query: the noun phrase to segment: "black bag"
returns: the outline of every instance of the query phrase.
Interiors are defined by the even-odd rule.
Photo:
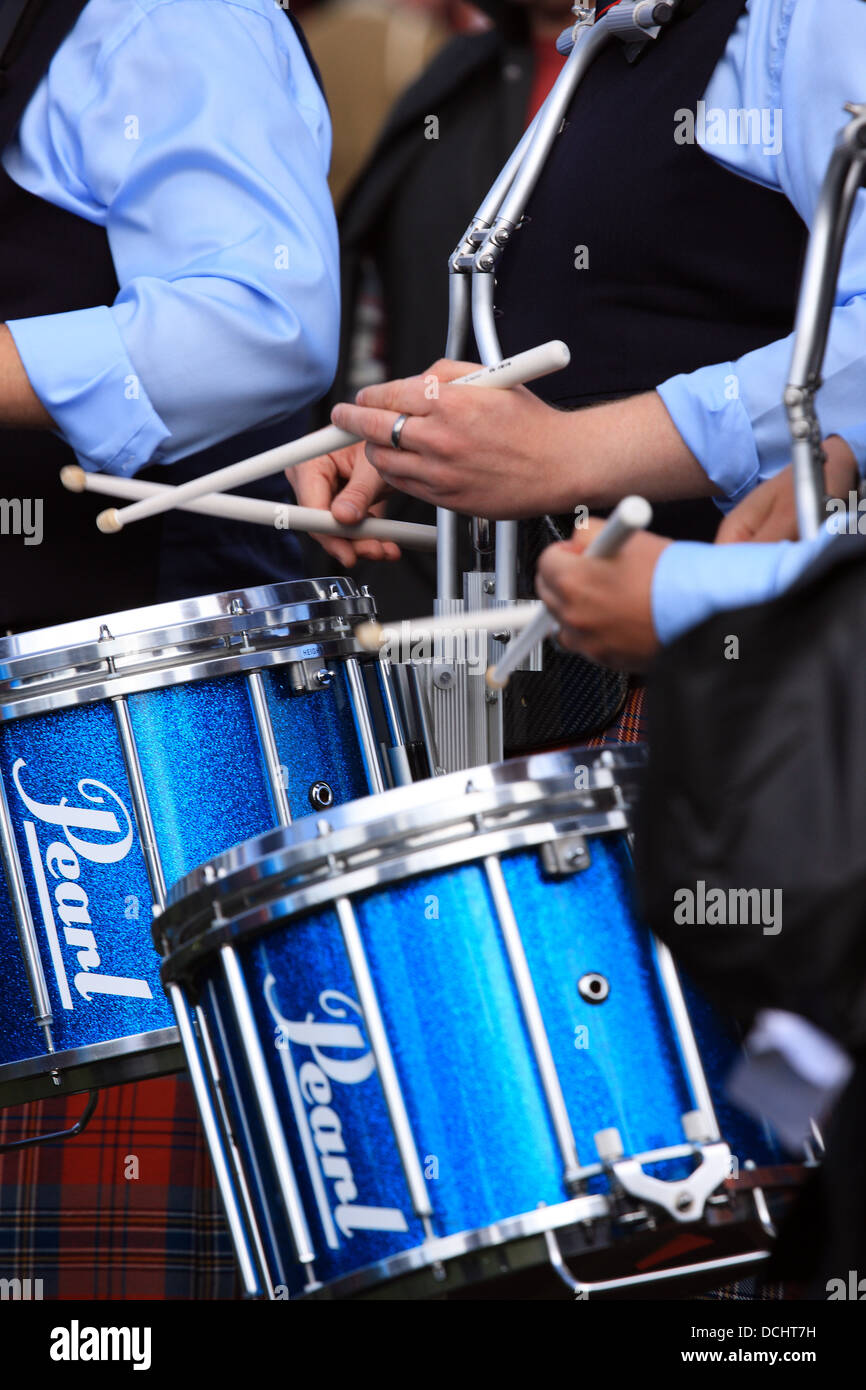
[[[856,1054],[866,1043],[866,538],[840,535],[789,591],[770,602],[717,614],[679,639],[657,660],[649,685],[649,764],[636,824],[636,866],[644,916],[706,993],[747,1024],[758,1008],[779,1007],[809,1018]],[[742,922],[745,897],[731,898],[731,891],[752,889],[781,894],[780,929]],[[740,924],[680,921],[689,905],[683,890],[694,892],[696,913],[711,889],[722,889],[723,903],[739,905]]]
[[[857,536],[840,536],[790,590],[772,602],[716,615],[685,635],[662,655],[651,674],[649,689],[649,764],[636,824],[636,866],[644,916],[694,979],[722,1010],[748,1025],[758,1008],[778,1007],[810,1018],[856,1056],[855,1072],[826,1126],[827,1153],[784,1222],[767,1277],[794,1281],[788,1295],[824,1300],[855,1270],[866,1271],[866,1188],[862,1176],[866,1126],[866,572],[866,540]],[[781,929],[773,935],[762,925],[676,922],[673,911],[700,882],[724,892],[754,888],[781,893]],[[731,638],[738,639],[738,658],[733,660]]]

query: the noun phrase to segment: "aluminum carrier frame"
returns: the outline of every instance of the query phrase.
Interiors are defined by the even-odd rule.
[[[493,365],[503,358],[494,319],[495,275],[502,256],[520,223],[577,87],[602,49],[615,39],[635,52],[657,38],[674,15],[682,0],[623,0],[599,10],[595,4],[574,5],[575,24],[561,35],[556,48],[568,57],[548,96],[479,207],[449,260],[449,320],[445,357],[459,360],[470,350],[471,329],[482,365]],[[504,619],[502,632],[454,634],[450,643],[438,638],[430,658],[423,662],[439,764],[446,773],[498,761],[504,756],[502,693],[489,689],[484,678],[486,669],[500,660],[510,636]],[[517,590],[517,522],[474,518],[472,523],[476,570],[463,575],[462,593],[457,584],[457,514],[441,507],[437,511],[437,616],[512,604]],[[519,669],[542,670],[540,643]],[[481,651],[470,650],[469,638],[479,639]]]
[[[809,539],[816,535],[825,519],[822,434],[814,399],[822,384],[822,371],[844,249],[858,191],[866,184],[866,103],[848,103],[844,109],[854,117],[842,130],[831,158],[818,203],[801,284],[789,380],[784,397],[793,443],[792,454],[800,538]]]

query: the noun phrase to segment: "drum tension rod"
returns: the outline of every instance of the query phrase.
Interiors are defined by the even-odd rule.
[[[70,1128],[11,1142],[0,1143],[0,1154],[31,1147],[51,1142],[58,1142],[81,1134],[89,1123],[95,1111],[98,1101],[99,1091],[89,1091],[88,1096],[88,1101],[79,1119]]]

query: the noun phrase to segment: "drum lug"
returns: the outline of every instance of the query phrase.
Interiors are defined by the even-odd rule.
[[[570,876],[589,868],[591,860],[589,850],[584,835],[573,834],[546,842],[541,847],[542,865],[547,873],[556,877]]]
[[[617,1129],[598,1131],[595,1137],[597,1150],[608,1175],[625,1192],[641,1201],[663,1209],[678,1222],[689,1223],[701,1219],[708,1200],[730,1175],[731,1155],[728,1144],[722,1141],[703,1145],[696,1150],[700,1161],[695,1170],[685,1179],[678,1181],[666,1181],[650,1176],[635,1159],[624,1157],[621,1140]]]
[[[309,658],[298,662],[291,663],[288,667],[288,676],[293,690],[297,693],[313,693],[329,687],[334,682],[334,675],[328,668],[323,666],[321,658]]]

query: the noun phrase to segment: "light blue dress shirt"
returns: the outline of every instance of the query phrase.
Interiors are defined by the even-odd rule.
[[[722,545],[693,542],[675,542],[662,551],[654,570],[651,598],[654,625],[660,641],[667,644],[715,612],[756,604],[772,598],[791,585],[834,538],[833,524],[839,518],[831,518],[814,539],[808,541]]]
[[[810,227],[827,167],[839,130],[850,118],[842,109],[845,101],[866,101],[866,4],[861,0],[750,0],[706,91],[702,148],[734,170],[785,194]],[[722,511],[790,462],[791,440],[782,396],[790,371],[792,336],[730,362],[711,365],[665,382],[658,391],[683,438],[723,494]],[[810,542],[721,546],[684,542],[669,546],[660,557],[652,580],[652,611],[657,634],[664,644],[715,612],[772,598],[793,582],[839,530],[836,517]],[[846,246],[817,404],[823,432],[847,439],[863,472],[866,461],[866,192],[861,191]],[[752,108],[764,113],[766,141],[716,144],[724,123],[710,115],[713,108],[726,112]]]
[[[337,229],[327,184],[331,134],[328,110],[290,21],[273,0],[91,0],[57,52],[2,157],[6,172],[23,188],[106,229],[120,288],[115,304],[8,323],[35,392],[84,466],[129,476],[149,463],[169,463],[250,428],[286,418],[327,390],[335,369],[340,325]]]
[[[851,118],[842,110],[845,102],[866,100],[866,4],[861,0],[750,0],[705,91],[703,121],[694,123],[704,151],[739,174],[783,193],[810,228],[830,158],[841,127]],[[731,361],[709,365],[663,383],[658,390],[682,437],[730,504],[790,462],[790,434],[782,400],[794,345],[792,335]],[[863,468],[866,459],[866,193],[861,190],[846,247],[817,404],[825,435],[838,434],[849,442]],[[757,111],[760,129],[750,123],[745,140],[738,111]]]

